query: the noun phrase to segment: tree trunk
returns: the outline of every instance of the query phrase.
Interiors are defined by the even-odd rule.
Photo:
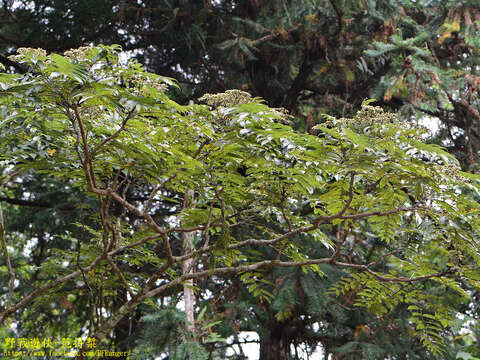
[[[129,316],[125,316],[118,322],[114,329],[115,351],[120,351],[122,352],[130,350],[130,343],[129,345],[130,337],[130,321]],[[127,293],[125,289],[117,290],[117,297],[115,301],[115,311],[117,311],[123,304],[127,302]],[[116,359],[121,360],[127,359],[127,356],[122,356]],[[134,314],[130,314],[130,316],[134,316]]]
[[[292,360],[290,349],[290,343],[289,338],[285,336],[284,332],[284,328],[280,325],[272,328],[268,335],[260,338],[260,360]]]
[[[186,326],[187,330],[193,332],[195,331],[194,315],[195,297],[192,286],[194,286],[193,279],[184,282],[183,290],[185,307],[184,308],[186,316],[187,325]],[[194,232],[184,233],[182,235],[184,253],[190,252],[193,248]],[[194,194],[193,190],[187,190],[184,197],[184,209],[188,208],[193,207],[194,201]],[[184,273],[182,274],[193,273],[194,261],[193,259],[189,259],[184,262],[182,268]]]

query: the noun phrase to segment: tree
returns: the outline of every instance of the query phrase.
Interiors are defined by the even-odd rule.
[[[67,8],[64,2],[37,0],[2,4],[1,40],[4,54],[12,54],[18,46],[40,47],[57,52],[91,42],[120,43],[135,54],[151,71],[176,78],[182,86],[170,96],[183,104],[206,92],[218,92],[230,88],[244,88],[255,95],[264,97],[270,105],[287,107],[296,115],[295,128],[308,129],[322,120],[322,112],[340,116],[353,115],[366,97],[377,98],[376,104],[397,112],[400,119],[411,120],[428,118],[440,120],[436,141],[459,159],[463,168],[475,172],[478,153],[478,106],[475,94],[477,90],[478,17],[479,9],[476,1],[312,1],[304,2],[280,0],[272,1],[121,1],[69,1]],[[78,231],[68,223],[85,221],[80,211],[70,211],[78,201],[77,193],[66,197],[63,207],[57,206],[57,196],[48,184],[49,177],[35,178],[31,172],[23,190],[17,182],[16,194],[1,202],[24,200],[21,211],[15,206],[7,206],[9,227],[41,239],[33,250],[39,264],[50,249],[69,244],[55,236],[43,239],[55,231],[54,224],[68,227],[70,232]],[[51,207],[33,207],[23,197],[34,185],[37,204],[48,203]],[[26,212],[35,216],[34,229],[25,230]],[[476,307],[473,302],[470,306],[461,305],[462,312],[475,318]],[[375,239],[365,238],[366,247],[378,250]],[[25,69],[3,56],[2,61],[20,71]],[[62,184],[61,196],[70,191],[70,184]],[[139,195],[127,192],[127,198]],[[475,296],[475,289],[465,288]],[[356,253],[357,258],[368,254]],[[162,212],[170,212],[167,205]],[[48,214],[48,221],[41,219]],[[41,228],[47,222],[48,229]]]
[[[317,136],[294,131],[284,110],[270,108],[241,90],[203,97],[207,105],[179,105],[168,97],[167,85],[176,86],[171,80],[145,71],[139,63],[120,64],[116,47],[101,46],[67,51],[62,56],[37,49],[20,49],[14,60],[30,71],[23,74],[1,74],[0,83],[2,88],[1,157],[3,172],[11,175],[7,185],[15,187],[11,179],[19,172],[46,174],[73,187],[85,197],[90,197],[89,218],[92,224],[78,224],[85,237],[66,234],[61,238],[70,245],[58,255],[46,256],[32,282],[34,270],[25,266],[14,274],[20,283],[31,280],[32,291],[23,292],[25,288],[10,288],[18,299],[14,303],[4,298],[0,320],[19,319],[28,309],[49,301],[60,292],[72,306],[96,295],[96,301],[89,301],[90,321],[77,327],[100,342],[105,341],[125,316],[143,304],[154,306],[159,295],[177,293],[185,282],[237,273],[253,294],[268,299],[271,295],[262,284],[264,270],[297,267],[322,275],[320,264],[329,264],[347,270],[350,276],[339,281],[334,292],[356,297],[356,304],[382,316],[402,303],[408,305],[411,328],[432,355],[442,352],[442,330],[454,320],[455,309],[442,296],[453,291],[468,298],[459,281],[478,287],[478,206],[467,191],[478,191],[478,177],[461,171],[455,159],[438,146],[421,142],[421,129],[411,127],[366,102],[354,118],[332,118],[316,128]],[[347,252],[363,252],[356,236],[366,228],[385,245],[374,250],[370,263],[360,263]],[[247,249],[253,246],[275,252],[273,259],[262,259]],[[193,235],[193,244],[184,252],[181,234]],[[201,356],[203,350],[194,345],[186,350],[190,357]],[[185,205],[185,194],[195,194],[195,207]],[[255,230],[255,237],[235,230],[245,225]],[[312,258],[318,245],[326,247],[328,254]],[[335,243],[325,235],[335,230],[339,233]],[[192,333],[190,337],[208,339],[208,333]],[[191,259],[193,266],[186,271],[181,266]],[[6,232],[5,238],[10,241],[18,234]],[[56,313],[69,312],[67,305]],[[306,235],[317,243],[304,241]],[[389,268],[382,267],[388,258]]]
[[[400,111],[400,117],[408,119],[431,116],[440,120],[443,128],[439,140],[466,165],[473,166],[477,156],[478,137],[475,119],[479,110],[474,95],[477,90],[478,45],[480,10],[477,1],[428,0],[337,1],[319,0],[304,2],[286,0],[194,1],[72,1],[67,3],[50,0],[37,0],[32,2],[3,3],[0,9],[3,21],[0,30],[3,55],[13,54],[17,47],[26,46],[59,52],[91,43],[117,43],[130,50],[153,72],[176,78],[183,86],[174,96],[185,103],[207,92],[221,92],[231,88],[245,88],[254,95],[263,97],[272,105],[286,107],[299,117],[299,126],[310,127],[321,119],[320,113],[345,116],[353,114],[365,98],[375,98],[378,104]],[[20,71],[25,70],[2,55],[0,59],[6,66],[13,66]],[[91,28],[100,29],[92,33]],[[456,135],[459,130],[464,136]]]

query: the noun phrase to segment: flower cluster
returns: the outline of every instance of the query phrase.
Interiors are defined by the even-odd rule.
[[[330,116],[323,125],[329,127],[339,126],[342,127],[346,127],[350,126],[355,127],[363,127],[370,126],[376,124],[386,124],[393,123],[397,121],[396,115],[392,113],[388,113],[384,112],[382,108],[369,105],[363,105],[360,111],[352,118],[341,118],[337,119]]]
[[[17,49],[17,55],[11,55],[7,58],[18,63],[28,57],[45,57],[47,54],[45,50],[40,48],[29,48],[21,47]]]
[[[204,102],[209,105],[215,108],[220,107],[230,107],[248,103],[252,102],[253,99],[249,93],[235,89],[231,89],[233,90],[228,90],[223,93],[215,94],[206,94],[199,98],[199,101]]]
[[[74,59],[82,61],[83,60],[88,60],[88,53],[92,51],[92,47],[81,47],[77,49],[72,49],[65,51],[63,55],[68,58],[70,59]]]
[[[353,119],[352,119],[355,123],[365,125],[380,124],[384,124],[393,123],[397,121],[396,115],[392,113],[387,113],[380,107],[373,106],[369,105],[363,105],[361,109]]]
[[[236,106],[249,103],[255,101],[250,94],[246,92],[235,89],[231,89],[233,90],[228,90],[223,93],[213,94],[206,94],[199,98],[199,102],[204,102],[213,108],[230,107]],[[290,123],[294,118],[294,116],[290,115],[287,109],[283,108],[271,108],[272,112],[279,117],[281,123]]]
[[[164,83],[148,78],[145,78],[141,83],[142,86],[143,84],[142,91],[144,93],[146,93],[146,87],[150,87],[156,90],[156,91],[163,92],[167,90],[168,89],[168,85]]]
[[[433,171],[436,175],[440,174],[444,174],[446,177],[451,179],[458,183],[464,183],[470,181],[460,174],[461,170],[461,168],[457,165],[453,163],[447,163],[449,164],[437,165],[436,165],[434,170]]]
[[[352,118],[339,118],[339,119],[329,116],[326,122],[320,125],[330,128],[337,127],[343,128],[348,127],[363,131],[368,127],[370,133],[373,126],[395,124],[395,126],[403,136],[410,138],[414,138],[418,140],[422,140],[422,135],[429,131],[423,126],[413,122],[399,121],[396,114],[386,112],[380,107],[368,105],[364,104],[359,112]],[[382,126],[379,128],[382,133],[389,127]]]

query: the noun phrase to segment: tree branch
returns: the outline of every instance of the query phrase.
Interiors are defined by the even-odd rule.
[[[40,200],[27,200],[11,198],[4,197],[0,197],[0,200],[13,205],[28,206],[33,207],[52,208],[55,206],[49,202],[45,202]]]
[[[120,128],[113,134],[105,139],[97,145],[94,148],[90,153],[89,156],[89,160],[92,160],[94,156],[99,150],[102,147],[109,142],[117,137],[125,128],[128,121],[133,115],[135,111],[135,107],[133,107],[128,113],[122,122],[122,124]]]
[[[335,33],[330,37],[336,37],[342,30],[343,25],[342,22],[343,14],[339,9],[337,5],[335,0],[329,0],[330,5],[332,6],[337,16],[337,29]]]
[[[0,62],[7,67],[11,66],[12,67],[19,73],[23,74],[28,72],[28,68],[17,62],[13,61],[9,59],[3,55],[0,54]]]
[[[332,258],[323,258],[294,262],[283,262],[276,260],[266,260],[254,264],[220,268],[202,271],[191,274],[185,274],[167,283],[149,291],[143,291],[141,295],[127,302],[97,330],[93,337],[99,342],[106,337],[106,336],[127,313],[131,311],[144,301],[184,282],[190,279],[197,279],[203,277],[233,273],[239,273],[257,270],[263,268],[275,266],[282,267],[296,267],[326,263],[330,263],[339,267],[352,268],[362,271],[367,271],[381,281],[392,282],[404,282],[411,283],[444,276],[452,272],[450,270],[440,273],[409,278],[403,277],[390,277],[382,275],[373,271],[366,265],[361,265],[332,261]],[[76,359],[82,359],[80,356]]]
[[[121,271],[116,265],[113,260],[111,256],[108,253],[106,256],[107,261],[115,272],[119,277],[123,285],[124,285],[131,297],[134,297],[135,295],[131,289],[129,285]]]
[[[4,310],[0,312],[0,324],[4,324],[3,323],[7,317],[25,306],[46,291],[53,288],[74,278],[83,273],[80,269],[76,271],[58,279],[50,282],[38,288],[31,293],[13,306],[9,306]],[[104,255],[102,254],[93,260],[90,265],[82,269],[85,272],[87,272],[95,267]]]

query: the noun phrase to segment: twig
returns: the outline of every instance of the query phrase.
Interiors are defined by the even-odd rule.
[[[239,249],[245,246],[258,245],[262,245],[269,246],[281,241],[285,240],[302,233],[307,233],[317,229],[322,221],[319,220],[330,221],[336,219],[359,219],[371,216],[386,216],[400,212],[414,211],[424,208],[414,206],[413,207],[403,208],[398,208],[382,212],[383,211],[377,211],[364,213],[353,215],[347,215],[339,216],[338,214],[326,217],[322,216],[316,219],[311,225],[300,227],[277,237],[269,240],[249,239],[227,246],[227,250]],[[177,261],[182,261],[188,257],[197,256],[200,251],[209,251],[213,249],[213,245],[203,249],[194,251],[191,253],[176,258]],[[189,228],[188,231],[201,230],[205,227]],[[183,230],[175,227],[175,231],[181,231]],[[167,233],[171,230],[170,228]]]
[[[135,295],[131,289],[129,285],[121,271],[116,265],[113,260],[111,256],[108,253],[106,257],[106,258],[108,262],[112,268],[119,277],[121,281],[127,290],[131,297],[134,297]]]
[[[332,263],[334,263],[340,254],[344,243],[346,239],[347,235],[346,231],[342,231],[339,224],[336,236],[338,241],[337,246],[337,248],[332,256]]]
[[[23,206],[38,207],[46,208],[50,208],[54,207],[54,205],[48,202],[40,201],[35,201],[20,199],[10,198],[4,197],[0,197],[0,202],[2,201],[6,202],[10,204]]]
[[[176,173],[175,173],[170,176],[160,184],[157,185],[152,191],[148,199],[143,211],[144,214],[147,214],[151,207],[153,202],[154,198],[158,192],[159,191],[164,188],[167,183],[174,179],[178,176],[178,172]]]
[[[385,211],[380,211],[366,212],[357,214],[347,215],[342,215],[322,216],[318,217],[315,222],[315,224],[317,220],[318,222],[325,221],[330,221],[336,219],[340,219],[344,220],[351,219],[355,220],[360,219],[367,217],[374,216],[386,216],[394,214],[400,212],[405,212],[419,210],[423,209],[426,210],[426,208],[419,206],[413,206],[411,207],[403,207],[389,210]]]
[[[350,176],[349,191],[349,197],[343,208],[342,208],[340,212],[335,215],[331,216],[324,217],[324,216],[317,217],[317,218],[314,222],[315,225],[321,221],[330,220],[341,218],[343,218],[343,214],[346,212],[350,205],[353,199],[354,195],[353,189],[354,185],[354,180],[355,172],[351,172]]]
[[[368,268],[371,268],[375,266],[380,263],[383,259],[394,254],[398,252],[398,250],[394,250],[390,252],[382,255],[377,258],[376,260],[372,262],[367,265]]]
[[[102,147],[109,142],[117,137],[125,128],[128,121],[132,117],[135,112],[135,107],[133,107],[128,113],[127,115],[122,122],[122,124],[120,128],[113,134],[105,139],[94,147],[94,149],[90,152],[89,156],[89,160],[92,160],[94,156],[100,149]]]
[[[179,172],[181,171],[185,171],[187,169],[183,168],[179,168],[178,171],[170,176],[160,184],[157,185],[152,191],[147,201],[147,203],[143,211],[145,215],[146,214],[147,214],[151,207],[155,196],[158,192],[166,186],[166,184],[177,177]],[[206,145],[211,141],[209,140],[208,139],[201,143],[199,147],[196,151],[193,156],[193,159],[196,159],[201,152],[205,145]]]
[[[205,243],[204,241],[203,249],[207,249],[209,244],[210,237],[210,233],[209,230],[211,225],[212,219],[214,201],[212,200],[209,207],[209,213],[207,219],[207,220],[204,231]],[[214,188],[216,186],[215,181],[213,170],[213,162],[211,162],[210,166],[211,184]]]
[[[282,196],[282,201],[280,202],[280,206],[283,218],[286,222],[287,223],[289,232],[291,232],[293,228],[290,220],[286,214],[285,209],[283,202],[285,201],[285,197],[283,193]],[[288,245],[288,242],[285,242],[281,249],[279,250],[277,255],[276,260],[280,260],[281,255]]]

